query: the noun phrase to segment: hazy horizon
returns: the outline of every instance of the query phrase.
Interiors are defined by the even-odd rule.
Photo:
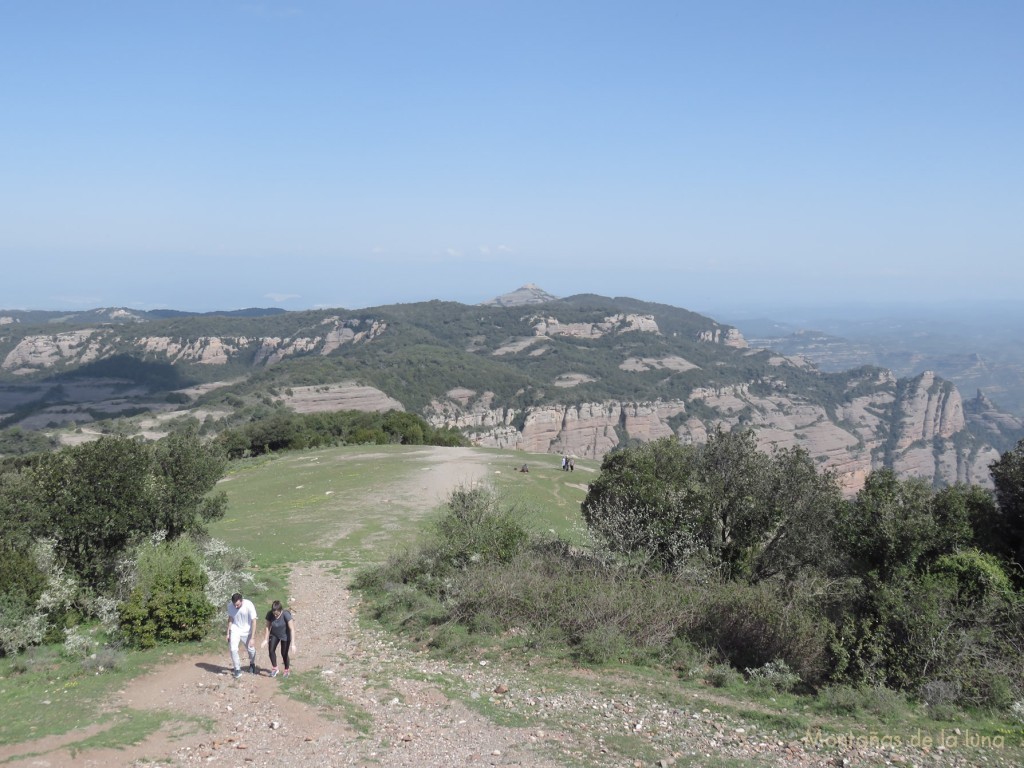
[[[966,4],[762,2],[520,2],[300,0],[281,2],[40,2],[0,4],[4,155],[0,161],[0,307],[69,311],[108,306],[206,311],[265,306],[355,308],[438,299],[478,303],[532,281],[557,296],[579,293],[626,296],[689,308],[906,304],[1015,300],[1024,295],[1024,49],[1019,43],[1024,5],[1006,0]]]

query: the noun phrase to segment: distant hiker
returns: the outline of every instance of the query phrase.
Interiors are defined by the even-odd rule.
[[[574,458],[570,458],[569,461],[569,470],[570,472],[574,471]]]
[[[289,652],[298,650],[295,643],[294,622],[291,612],[283,609],[282,604],[279,600],[275,600],[272,604],[271,610],[265,615],[266,631],[261,647],[267,647],[269,641],[269,655],[272,666],[270,677],[278,676],[277,649],[279,645],[284,665],[283,676],[288,678],[290,671]]]
[[[563,455],[562,459],[561,468],[564,471],[566,471],[568,467],[568,457]]]
[[[245,598],[239,593],[234,593],[227,606],[227,637],[233,669],[233,675],[236,679],[241,676],[240,661],[238,651],[238,643],[244,640],[249,658],[249,673],[257,674],[255,663],[256,650],[254,642],[254,633],[258,615],[252,602]]]

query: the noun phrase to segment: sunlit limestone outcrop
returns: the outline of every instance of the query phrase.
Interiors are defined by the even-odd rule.
[[[286,337],[204,336],[187,338],[164,336],[125,337],[114,328],[89,328],[49,335],[33,335],[25,337],[6,355],[0,367],[14,373],[31,373],[62,365],[81,365],[128,349],[147,360],[162,360],[173,363],[193,363],[205,365],[225,365],[238,360],[257,366],[271,365],[286,358],[312,352],[326,356],[346,344],[357,344],[375,339],[388,328],[385,322],[374,320],[343,320],[334,316],[323,321],[321,334]]]
[[[660,333],[656,320],[652,315],[627,314],[616,314],[604,318],[600,323],[563,323],[553,317],[536,317],[531,320],[536,335],[552,337],[563,336],[584,339],[596,339],[610,334],[633,332]]]
[[[958,447],[955,437],[966,429],[963,405],[955,387],[928,374],[898,384],[890,372],[882,372],[869,379],[852,377],[850,384],[870,391],[847,401],[834,413],[818,404],[792,397],[783,389],[757,395],[746,385],[694,389],[685,400],[587,403],[530,407],[524,412],[496,407],[492,393],[477,394],[466,388],[450,391],[447,398],[433,401],[426,415],[435,426],[456,426],[480,445],[599,458],[628,439],[648,441],[674,434],[685,442],[702,443],[713,429],[751,428],[763,449],[802,448],[823,468],[834,471],[847,492],[857,491],[870,471],[889,465],[902,475],[914,475],[949,484],[957,482],[989,484],[988,464],[999,455],[994,449]]]
[[[24,338],[6,355],[2,364],[2,369],[16,373],[30,373],[36,370],[50,367],[64,361],[73,361],[79,364],[91,362],[100,356],[103,348],[103,332],[93,329],[82,329],[50,335],[35,335]]]

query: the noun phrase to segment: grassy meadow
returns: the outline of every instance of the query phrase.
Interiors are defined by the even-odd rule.
[[[575,473],[561,471],[557,456],[488,449],[432,448],[397,446],[354,446],[288,453],[234,464],[220,486],[229,496],[227,515],[210,526],[211,535],[250,552],[259,568],[278,569],[300,561],[331,560],[350,567],[384,559],[391,549],[413,541],[426,518],[445,502],[447,485],[477,482],[492,485],[510,501],[518,502],[528,511],[531,526],[566,536],[581,536],[580,505],[586,493],[586,482],[596,476],[597,462],[577,462]],[[476,471],[449,468],[444,459],[449,451],[456,466],[476,465]],[[531,469],[526,474],[518,471],[524,463]]]
[[[488,449],[363,446],[310,450],[233,463],[220,485],[230,500],[224,518],[211,525],[210,535],[249,552],[264,592],[250,595],[258,605],[286,592],[291,568],[301,562],[331,561],[346,569],[382,562],[391,554],[415,543],[453,485],[486,484],[526,511],[530,528],[583,542],[580,508],[588,482],[596,477],[598,462],[577,460],[574,473],[561,471],[558,456]],[[583,687],[622,702],[641,692],[667,709],[714,713],[731,729],[742,723],[780,740],[831,739],[893,734],[907,741],[917,734],[974,733],[1005,744],[1005,748],[962,752],[963,759],[982,758],[989,764],[1005,766],[1024,762],[1024,731],[989,713],[928,712],[899,696],[837,688],[816,697],[751,686],[735,671],[718,679],[697,668],[672,672],[613,663],[602,665],[598,674],[579,668],[555,652],[525,664],[521,674],[542,677],[542,692]],[[209,638],[204,643],[123,653],[114,669],[96,675],[95,661],[66,658],[58,647],[34,649],[21,657],[0,659],[0,692],[8,706],[0,727],[0,766],[16,757],[3,747],[57,733],[75,750],[137,742],[160,729],[203,729],[208,724],[170,712],[152,713],[108,706],[112,697],[129,679],[174,656],[199,653],[219,658],[224,655],[220,613]],[[514,711],[475,696],[460,680],[436,680],[446,693],[495,720],[595,732],[604,727],[603,713],[595,711],[552,713],[553,720],[538,721],[533,710]],[[365,716],[337,697],[317,678],[293,681],[295,696],[334,713],[363,732]],[[636,733],[618,733],[603,742],[607,752],[653,764],[664,755]],[[487,658],[508,658],[516,654],[515,638],[497,639]],[[676,765],[737,765],[732,759],[709,757],[677,760]]]
[[[230,499],[225,517],[211,525],[210,534],[248,552],[265,591],[251,596],[257,603],[286,592],[289,570],[296,563],[328,559],[348,568],[383,560],[397,548],[413,543],[428,517],[445,501],[448,484],[487,483],[529,508],[532,526],[566,535],[579,535],[579,506],[585,494],[585,481],[594,475],[597,462],[578,462],[575,474],[560,471],[558,457],[488,449],[358,446],[294,452],[232,463],[220,485]],[[167,712],[154,714],[109,706],[110,697],[132,678],[175,656],[198,653],[223,656],[220,612],[209,637],[202,643],[110,654],[105,670],[96,659],[68,659],[60,645],[34,648],[15,658],[0,658],[0,694],[8,706],[0,725],[0,766],[9,760],[2,746],[63,734],[75,750],[137,742],[161,728],[202,729],[203,725]],[[517,471],[526,462],[530,473]]]

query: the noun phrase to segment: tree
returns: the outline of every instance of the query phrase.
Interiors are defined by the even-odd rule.
[[[689,493],[697,449],[672,438],[665,438],[611,452],[604,457],[599,477],[590,486],[582,507],[582,515],[589,529],[614,552],[641,556],[657,567],[668,570],[682,563],[697,548],[697,538],[693,523],[696,514]]]
[[[153,523],[157,530],[165,530],[168,539],[174,539],[184,534],[202,532],[207,523],[223,516],[227,502],[226,493],[210,494],[225,471],[226,459],[220,448],[200,441],[196,425],[171,434],[154,445],[154,454],[157,483],[156,519]]]
[[[826,564],[832,560],[832,522],[842,500],[834,475],[818,473],[807,452],[797,449],[776,451],[770,454],[759,451],[752,431],[724,432],[716,429],[704,446],[684,446],[672,437],[608,454],[583,504],[583,516],[589,527],[614,551],[642,555],[661,568],[672,569],[696,552],[706,557],[728,577],[761,580],[782,574],[791,577],[804,568]]]
[[[808,452],[801,448],[777,450],[772,456],[772,466],[766,499],[773,507],[771,518],[773,525],[765,529],[759,551],[752,565],[751,574],[753,582],[781,575],[791,582],[801,571],[812,570],[830,572],[835,569],[838,557],[835,533],[837,518],[844,505],[841,488],[833,472],[819,472]]]
[[[32,505],[29,517],[37,533],[51,533],[57,538],[56,549],[59,558],[78,575],[86,586],[103,589],[113,584],[118,556],[131,544],[161,530],[170,538],[204,531],[207,522],[222,515],[226,502],[223,494],[209,496],[224,470],[224,461],[214,448],[202,444],[193,430],[185,430],[153,444],[125,437],[108,437],[43,456],[35,466],[25,471],[30,487],[26,496]]]
[[[1000,459],[990,465],[998,508],[998,513],[992,520],[995,538],[1001,541],[1000,553],[1024,567],[1024,440],[1020,440],[1014,449],[1003,454]]]
[[[153,531],[158,496],[152,478],[151,450],[147,444],[127,438],[105,437],[96,441],[65,449],[45,457],[31,472],[42,504],[57,539],[57,553],[89,586],[100,587],[107,585],[114,579],[116,556],[136,537]]]
[[[699,452],[696,470],[700,536],[714,559],[724,565],[729,576],[749,573],[758,543],[777,525],[779,509],[770,497],[773,466],[769,456],[757,450],[756,439],[752,432],[723,432],[718,428]]]

